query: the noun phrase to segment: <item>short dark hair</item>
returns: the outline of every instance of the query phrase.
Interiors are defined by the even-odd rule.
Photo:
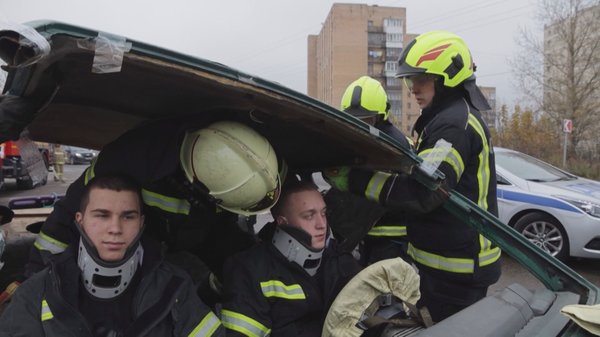
[[[274,218],[281,215],[287,204],[289,200],[290,195],[300,192],[309,191],[318,191],[317,185],[313,182],[308,180],[304,180],[288,179],[284,184],[279,198],[277,202],[271,209],[271,213]]]
[[[84,212],[89,202],[91,190],[95,189],[106,189],[114,191],[128,191],[133,192],[137,195],[141,213],[143,213],[143,201],[141,193],[141,187],[137,184],[135,180],[128,176],[122,175],[114,175],[106,175],[96,176],[90,180],[84,188],[80,202],[80,212]]]

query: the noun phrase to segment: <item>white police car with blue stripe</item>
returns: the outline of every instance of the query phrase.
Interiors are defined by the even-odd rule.
[[[499,218],[505,223],[513,227],[527,238],[550,254],[564,261],[567,257],[600,258],[600,182],[579,177],[532,157],[516,151],[495,147],[498,189]]]

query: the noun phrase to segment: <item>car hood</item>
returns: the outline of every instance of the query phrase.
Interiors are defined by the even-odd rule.
[[[536,182],[528,181],[527,183],[530,191],[536,193],[548,195],[556,197],[563,197],[572,198],[576,200],[593,202],[600,205],[600,183],[584,178],[576,177],[571,180],[565,180],[550,182]]]
[[[600,182],[579,177],[572,180],[559,181],[546,183],[545,185],[551,186],[555,188],[564,190],[569,191],[572,195],[576,195],[585,200],[593,201],[600,204]]]

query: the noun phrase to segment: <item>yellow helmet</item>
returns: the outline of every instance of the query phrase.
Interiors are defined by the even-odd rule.
[[[474,68],[470,51],[462,38],[452,33],[445,31],[432,31],[417,36],[404,50],[399,60],[399,69],[396,77],[408,77],[414,75],[426,73],[438,75],[442,77],[444,86],[451,87],[455,87],[468,79],[474,78]]]
[[[281,184],[278,172],[278,161],[274,150],[268,140],[251,128],[241,123],[230,121],[220,121],[202,129],[186,133],[180,151],[180,162],[187,178],[191,182],[197,180],[206,186],[210,195],[216,199],[218,206],[231,212],[247,216],[268,211],[276,202],[280,193]]]
[[[358,118],[370,117],[380,115],[382,116],[384,120],[387,120],[389,116],[389,106],[386,93],[380,82],[368,76],[363,76],[350,84],[346,89],[341,102],[341,110],[349,113]]]

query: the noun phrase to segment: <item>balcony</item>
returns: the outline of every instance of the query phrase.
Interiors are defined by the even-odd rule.
[[[384,31],[383,27],[379,26],[368,26],[367,29],[368,32],[377,33],[383,33]]]

